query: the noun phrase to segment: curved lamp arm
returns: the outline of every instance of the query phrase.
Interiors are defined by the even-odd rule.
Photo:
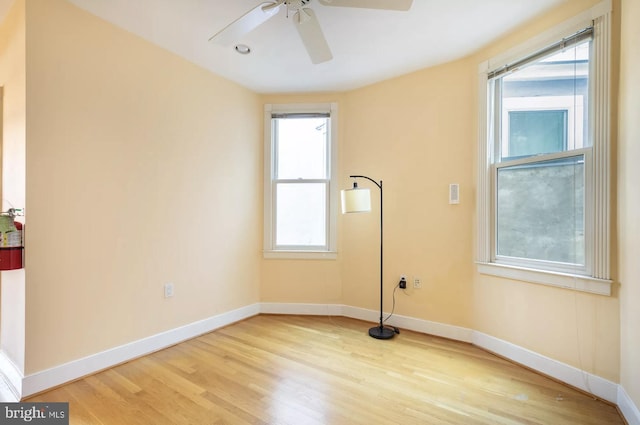
[[[382,179],[379,183],[373,179],[367,176],[361,175],[351,175],[348,177],[353,178],[364,178],[372,182],[381,190],[382,190]]]
[[[367,179],[376,185],[380,190],[380,316],[378,326],[374,327],[369,330],[369,335],[378,339],[389,339],[399,332],[396,327],[392,330],[385,327],[383,319],[383,183],[381,179],[379,183],[370,177],[362,175],[350,175],[349,177],[354,179],[361,178]],[[354,202],[350,205],[356,207],[350,211],[349,208],[345,208],[346,199],[345,192],[350,192],[353,194],[360,190],[357,185],[357,182],[354,181],[353,189],[344,191],[342,196],[343,202],[343,212],[356,212],[370,211],[370,202],[368,189],[363,194],[367,199],[363,199],[358,196],[351,200]]]

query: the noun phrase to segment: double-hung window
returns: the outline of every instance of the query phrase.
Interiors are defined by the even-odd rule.
[[[489,61],[481,66],[481,91],[487,95],[482,97],[479,161],[478,222],[479,231],[478,260],[481,272],[524,280],[606,294],[610,292],[609,271],[609,101],[608,97],[609,75],[609,21],[607,4],[602,4],[588,12],[588,19],[576,19],[565,25],[564,34],[558,37],[558,29],[505,58]],[[593,18],[604,8],[607,12]]]
[[[265,107],[265,196],[264,251],[266,257],[317,258],[335,258],[336,234],[336,163],[335,137],[337,104],[298,104],[280,105],[272,104]]]

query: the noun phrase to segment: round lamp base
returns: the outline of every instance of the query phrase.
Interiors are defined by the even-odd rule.
[[[389,339],[393,338],[395,334],[394,330],[383,327],[377,326],[369,329],[369,335],[374,338],[379,339]]]

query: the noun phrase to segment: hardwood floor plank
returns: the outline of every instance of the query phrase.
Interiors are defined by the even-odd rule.
[[[384,424],[501,425],[527,424],[536,425],[623,425],[623,420],[616,407],[468,344],[403,330],[396,338],[387,341],[370,338],[367,333],[368,323],[341,317],[321,317],[260,315],[33,397],[30,401],[70,401],[70,424],[143,424],[360,425]]]

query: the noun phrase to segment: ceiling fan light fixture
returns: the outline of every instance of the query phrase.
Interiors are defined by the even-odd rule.
[[[251,51],[250,47],[244,44],[236,44],[234,48],[236,52],[240,53],[238,54],[246,55],[250,53]]]

